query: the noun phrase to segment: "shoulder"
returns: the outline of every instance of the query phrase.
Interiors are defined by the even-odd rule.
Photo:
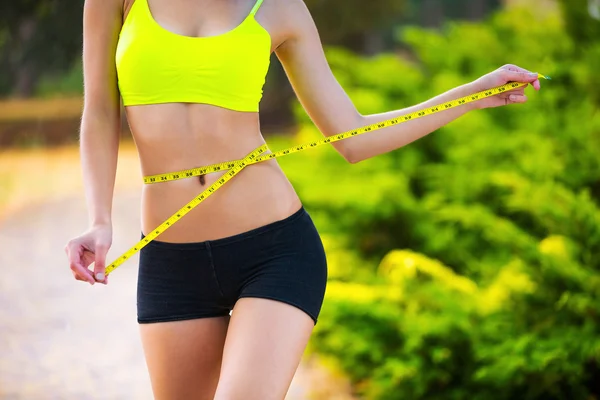
[[[133,0],[84,0],[84,23],[92,24],[94,26],[98,26],[98,24],[105,25],[108,21],[111,25],[116,21],[122,19],[124,8],[127,3],[133,2]]]
[[[116,69],[114,60],[120,30],[122,25],[123,5],[125,0],[85,0],[83,15],[83,64],[85,109],[109,110],[113,114],[119,105],[116,78]]]
[[[84,6],[88,8],[92,8],[96,11],[101,12],[113,12],[117,10],[124,10],[129,3],[133,3],[134,0],[84,0]]]
[[[312,34],[316,32],[314,21],[307,6],[303,0],[264,0],[260,10],[262,14],[257,17],[272,34],[275,49],[283,44]]]
[[[303,29],[309,28],[315,24],[306,3],[302,0],[270,0],[277,4],[279,15],[288,27],[291,33],[301,33]]]

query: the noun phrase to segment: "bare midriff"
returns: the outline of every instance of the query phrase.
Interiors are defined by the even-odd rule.
[[[261,133],[257,113],[239,112],[204,104],[170,103],[127,107],[127,116],[140,157],[141,171],[144,176],[178,171],[242,158],[265,142]],[[185,243],[219,239],[245,232],[288,217],[301,207],[301,202],[276,160],[270,160],[247,167],[156,239],[163,242]],[[144,185],[142,193],[141,222],[144,235],[156,227],[217,180],[224,172],[206,174],[203,185],[198,177],[160,183]]]

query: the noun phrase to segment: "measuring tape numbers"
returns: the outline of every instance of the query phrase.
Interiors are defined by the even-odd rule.
[[[148,244],[212,194],[247,166],[342,140],[369,132],[392,126],[433,114],[528,85],[528,83],[513,82],[483,91],[411,113],[369,125],[296,146],[270,153],[264,154],[268,149],[267,145],[263,145],[254,150],[242,159],[215,164],[207,166],[169,173],[144,177],[144,184],[151,184],[193,177],[221,171],[228,171],[228,172],[147,235],[135,245],[106,267],[105,274],[109,274]],[[549,77],[539,74],[538,78],[549,79]]]
[[[117,259],[105,268],[105,274],[107,275],[139,251],[180,219],[198,205],[212,195],[215,191],[240,172],[258,156],[268,149],[266,145],[263,145],[253,151],[243,159],[232,163],[227,163],[231,166],[228,172],[210,186],[204,191],[179,210],[147,235],[135,245],[123,254]]]

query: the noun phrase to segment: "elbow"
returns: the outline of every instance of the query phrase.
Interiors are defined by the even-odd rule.
[[[357,143],[356,139],[359,138],[351,138],[343,144],[338,150],[347,162],[351,164],[355,164],[360,162],[366,159],[364,155],[364,149],[359,145],[364,142],[360,142],[360,138]],[[361,127],[367,125],[368,121],[362,115],[357,113],[356,119],[353,123],[353,127]]]
[[[355,164],[365,159],[363,152],[360,147],[361,141],[356,142],[356,138],[348,138],[350,139],[339,142],[333,144],[338,153],[350,164]],[[366,125],[368,121],[361,115],[357,113],[355,119],[348,121],[333,131],[341,131],[339,128],[352,129]]]
[[[363,160],[360,158],[356,153],[356,151],[354,151],[347,146],[345,147],[338,150],[338,151],[347,162],[351,164],[355,164]]]
[[[118,136],[120,132],[121,122],[121,115],[119,105],[114,105],[98,104],[91,102],[91,104],[84,104],[81,119],[81,127],[82,131],[88,130],[94,132],[98,131],[103,132],[111,132]]]
[[[349,155],[345,155],[344,157],[347,162],[351,164],[355,164],[363,160],[351,154],[347,154]]]

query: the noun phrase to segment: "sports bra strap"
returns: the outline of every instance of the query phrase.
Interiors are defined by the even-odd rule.
[[[257,0],[255,4],[250,13],[251,15],[255,15],[258,10],[263,2],[263,0]]]

